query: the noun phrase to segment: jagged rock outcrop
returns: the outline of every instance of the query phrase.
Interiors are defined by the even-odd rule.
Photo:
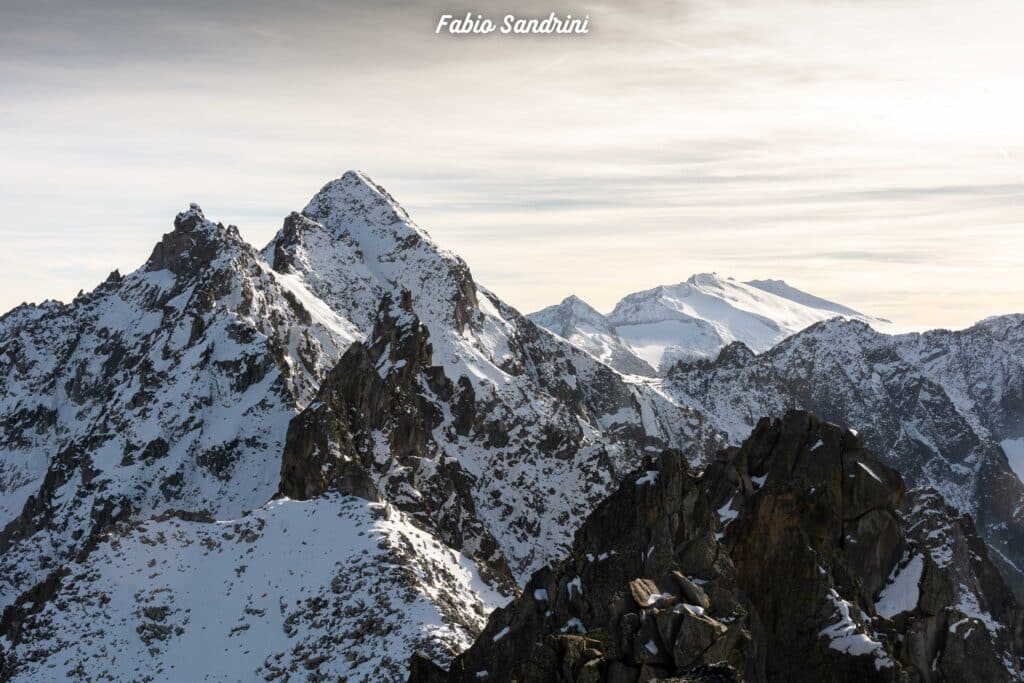
[[[397,303],[385,295],[371,341],[353,344],[322,384],[316,400],[290,424],[282,461],[280,495],[297,499],[313,499],[331,490],[372,500],[389,500],[438,535],[448,545],[473,557],[486,578],[511,596],[516,585],[499,544],[476,513],[473,491],[475,478],[454,458],[445,456],[433,433],[441,427],[467,435],[479,429],[471,387],[464,383],[462,396],[441,367],[432,365],[432,351],[427,330],[412,311],[411,296],[406,291]]]
[[[445,670],[414,657],[409,681],[678,681],[892,681],[1017,680],[1020,675],[1021,610],[995,570],[968,519],[955,519],[934,492],[905,493],[903,481],[850,431],[795,410],[780,420],[762,420],[741,447],[724,450],[702,473],[689,468],[681,452],[667,451],[658,461],[628,477],[619,490],[599,506],[578,531],[569,557],[536,573],[513,604],[495,611],[475,644]]]

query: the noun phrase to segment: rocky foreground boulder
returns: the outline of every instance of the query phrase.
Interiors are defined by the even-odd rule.
[[[902,477],[864,447],[856,433],[793,410],[782,419],[762,419],[742,447],[726,449],[700,473],[691,468],[680,452],[671,450],[627,478],[620,489],[598,507],[577,532],[570,556],[535,573],[514,603],[495,611],[474,644],[444,671],[422,656],[412,658],[410,683],[540,681],[637,683],[641,681],[1019,681],[1023,613],[990,561],[969,517],[958,517],[933,490],[906,491]]]

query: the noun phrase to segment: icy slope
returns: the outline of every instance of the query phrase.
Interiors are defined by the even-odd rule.
[[[852,318],[865,318],[863,314],[851,308],[808,293],[791,286],[783,280],[772,279],[752,280],[742,283],[805,306],[815,309],[832,312],[837,315]],[[889,322],[879,318],[879,322]]]

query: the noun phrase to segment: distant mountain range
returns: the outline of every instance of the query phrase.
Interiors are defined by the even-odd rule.
[[[819,323],[758,355],[736,342],[713,359],[679,364],[670,369],[661,388],[683,405],[698,406],[733,443],[743,438],[764,414],[775,414],[798,406],[844,425],[858,425],[865,443],[903,473],[912,486],[927,486],[940,491],[951,506],[972,516],[1016,590],[1024,595],[1024,486],[1008,457],[1024,435],[1024,316],[1016,315],[987,320],[965,330],[886,335],[857,320],[833,320]]]
[[[437,245],[385,190],[360,172],[349,172],[325,186],[260,250],[192,205],[180,214],[138,271],[110,278],[73,301],[19,306],[0,319],[0,680],[466,680],[822,680],[973,680],[1018,680],[1024,645],[1024,616],[1008,587],[1022,590],[1024,488],[1007,459],[1024,440],[1024,316],[1004,316],[963,331],[891,336],[875,330],[885,323],[772,281],[740,283],[708,275],[628,296],[606,317],[574,298],[527,318],[475,281],[466,262]],[[793,664],[803,650],[816,653],[804,669]],[[789,555],[800,557],[800,573],[787,573]]]
[[[589,352],[622,372],[652,375],[663,373],[676,362],[714,357],[725,345],[738,341],[758,353],[767,350],[787,337],[817,322],[835,317],[841,317],[864,321],[884,331],[890,327],[889,321],[868,316],[845,306],[806,293],[778,280],[759,280],[741,282],[712,273],[695,274],[684,282],[674,285],[665,285],[627,295],[617,303],[611,313],[603,316],[576,296],[570,296],[558,304],[529,315],[530,319]]]

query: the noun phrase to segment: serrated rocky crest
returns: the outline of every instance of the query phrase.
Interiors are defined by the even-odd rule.
[[[445,670],[414,657],[410,682],[473,681],[762,681],[1008,681],[1020,679],[1021,610],[988,558],[968,521],[954,519],[938,498],[924,492],[905,497],[903,481],[849,431],[793,411],[780,420],[762,420],[741,447],[724,451],[701,473],[690,468],[682,454],[671,450],[633,475],[582,524],[568,557],[534,574],[516,602],[495,611],[475,644]],[[951,547],[938,553],[919,523],[927,518],[948,531]]]

